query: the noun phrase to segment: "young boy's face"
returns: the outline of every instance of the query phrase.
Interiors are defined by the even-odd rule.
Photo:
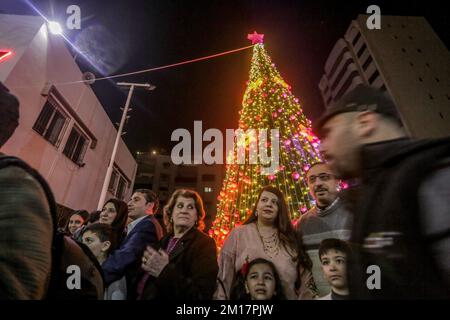
[[[82,236],[82,242],[89,247],[89,248],[95,256],[97,259],[109,249],[110,243],[111,242],[107,241],[102,242],[98,236],[98,235],[89,230],[85,232],[84,232]]]
[[[343,289],[347,288],[346,263],[346,254],[340,251],[333,249],[331,249],[321,256],[320,258],[322,266],[322,270],[325,278],[328,282],[332,288]]]

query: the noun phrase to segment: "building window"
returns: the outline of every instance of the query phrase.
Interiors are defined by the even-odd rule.
[[[359,75],[358,72],[354,71],[349,75],[349,76],[346,81],[342,87],[339,91],[334,99],[336,101],[340,98],[345,94],[347,90],[350,86],[351,85],[354,78]]]
[[[406,53],[406,49],[404,48],[401,49],[403,53]]]
[[[327,100],[326,103],[328,106],[332,101],[332,96],[330,95]]]
[[[335,89],[341,80],[347,70],[348,66],[352,63],[352,60],[347,60],[345,64],[343,66],[341,70],[337,76],[336,77],[334,82],[331,87],[331,90],[335,90]]]
[[[205,182],[211,182],[215,181],[215,176],[212,174],[206,174],[202,175],[202,181]]]
[[[197,182],[197,178],[195,177],[187,177],[179,176],[175,178],[175,182],[176,184],[181,183],[195,183]]]
[[[419,53],[422,53],[422,50],[421,49],[417,49],[418,54]]]
[[[411,36],[407,37],[411,40],[413,40],[413,37]]]
[[[439,78],[435,77],[436,82],[440,83],[438,82],[440,82]]]
[[[434,98],[430,93],[429,96],[430,100],[433,100]]]
[[[167,174],[161,174],[160,177],[160,181],[163,182],[168,182],[170,178],[171,177]]]
[[[396,35],[395,35],[392,37],[396,40],[398,40],[398,36]]]
[[[118,185],[117,190],[116,196],[117,198],[122,200],[124,197],[127,186],[127,184],[126,180],[122,177],[120,177]]]
[[[410,66],[413,67],[415,65],[411,62],[409,62]]]
[[[210,193],[214,190],[210,187],[204,187],[204,192],[206,193]]]
[[[373,60],[371,56],[369,56],[365,63],[363,65],[363,69],[366,70],[367,70],[368,66],[373,62]]]
[[[377,69],[368,80],[371,85],[376,79],[377,79],[380,74],[379,73]]]
[[[108,187],[108,191],[118,199],[119,199],[123,200],[124,198],[130,182],[124,175],[121,171],[117,166],[114,166],[113,172],[112,173],[110,182]],[[152,189],[152,185],[149,186],[146,182],[146,184],[142,184],[142,188],[147,188]],[[138,188],[138,184],[136,184],[137,189]]]
[[[114,193],[115,189],[118,176],[118,175],[116,171],[113,171],[111,177],[109,185],[108,190],[112,192],[110,193]]]
[[[359,31],[353,40],[352,43],[353,47],[361,37],[361,33]]]
[[[68,119],[58,107],[56,101],[49,97],[38,117],[33,127],[34,130],[42,136],[54,146],[58,147],[63,134],[63,130],[67,120]]]
[[[442,113],[440,111],[439,114],[442,120],[443,118],[444,120],[444,117]]]
[[[428,63],[426,63],[426,65],[429,69],[430,68],[430,64]]]
[[[346,52],[350,52],[349,51],[347,47],[345,47],[339,56],[336,60],[331,69],[329,73],[329,78],[331,78],[334,73],[341,62]]]
[[[450,95],[447,94],[446,96],[449,101],[450,99]]]
[[[83,160],[86,149],[88,145],[88,141],[86,137],[75,127],[73,127],[65,146],[63,153],[70,159],[77,164],[81,166]]]
[[[357,53],[357,56],[359,59],[367,48],[366,44],[364,43]]]
[[[423,82],[423,79],[420,77],[417,79],[421,82]]]

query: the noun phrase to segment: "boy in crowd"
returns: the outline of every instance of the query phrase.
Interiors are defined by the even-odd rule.
[[[114,237],[113,229],[110,225],[101,223],[94,223],[85,227],[82,234],[82,241],[91,251],[101,265],[107,258],[110,252],[114,249],[116,241],[113,237]],[[107,300],[126,300],[126,284],[125,277],[112,283],[106,288],[104,299]]]
[[[348,299],[349,292],[347,282],[347,260],[350,255],[350,247],[345,241],[338,239],[326,239],[321,242],[319,249],[319,256],[324,277],[331,287],[331,292],[327,295],[318,300],[344,300]]]

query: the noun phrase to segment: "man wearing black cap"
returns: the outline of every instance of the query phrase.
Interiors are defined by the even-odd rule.
[[[48,276],[51,271],[52,220],[49,204],[44,190],[35,178],[22,168],[12,164],[11,159],[0,153],[0,299],[40,299],[45,297],[48,283]],[[0,81],[0,149],[12,135],[18,125],[19,113],[19,102]]]
[[[326,112],[314,125],[314,130],[321,139],[321,150],[324,157],[339,179],[359,179],[359,193],[354,208],[354,221],[351,239],[356,254],[354,260],[349,262],[348,273],[350,294],[353,299],[399,299],[450,298],[450,138],[414,141],[407,137],[393,101],[377,89],[361,85],[346,95]],[[369,270],[378,270],[370,265],[379,267],[380,275]]]

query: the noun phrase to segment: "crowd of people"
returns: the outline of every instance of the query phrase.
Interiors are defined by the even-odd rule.
[[[315,123],[314,129],[321,139],[321,150],[326,161],[311,165],[306,174],[306,182],[315,205],[296,221],[292,221],[283,192],[272,186],[262,187],[250,216],[243,224],[232,229],[219,253],[214,239],[204,233],[205,210],[201,196],[195,190],[177,189],[166,205],[160,209],[158,196],[149,189],[135,189],[128,203],[117,199],[109,199],[100,211],[77,210],[70,214],[64,228],[57,229],[56,203],[47,182],[21,159],[0,153],[0,299],[46,299],[167,300],[317,300],[450,298],[450,159],[450,139],[441,139],[416,141],[407,137],[392,101],[374,88],[359,86],[343,97]],[[1,84],[0,111],[0,148],[17,128],[19,117],[19,101]],[[369,266],[378,266],[380,286],[367,286]],[[73,275],[68,271],[73,265],[80,269],[81,283],[70,285]],[[341,191],[341,178],[349,182],[350,188]],[[154,216],[159,209],[163,214],[163,225]]]

